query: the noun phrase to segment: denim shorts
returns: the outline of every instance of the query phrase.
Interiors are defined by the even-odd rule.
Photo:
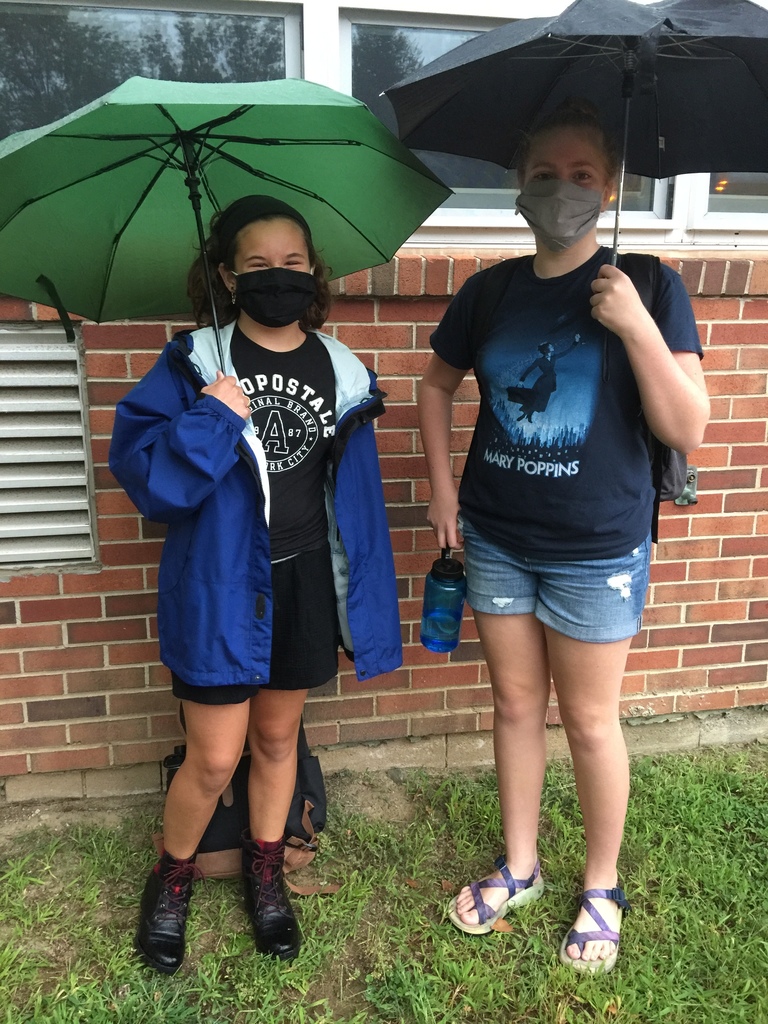
[[[603,643],[618,641],[634,636],[640,629],[649,579],[651,537],[625,556],[615,558],[572,561],[552,561],[517,556],[482,537],[462,515],[458,525],[463,535],[467,584],[467,602],[473,610],[484,613],[509,615],[533,613],[539,621],[565,636],[586,642]]]

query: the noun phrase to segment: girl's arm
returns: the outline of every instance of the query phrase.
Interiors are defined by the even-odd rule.
[[[440,548],[459,548],[462,542],[457,523],[459,507],[450,454],[451,416],[453,397],[466,372],[451,366],[434,353],[420,382],[418,392],[418,411],[420,432],[426,460],[431,492],[431,499],[428,509],[427,518],[434,531]]]
[[[639,389],[644,416],[653,434],[666,445],[685,453],[691,452],[701,445],[710,413],[709,399],[698,353],[686,351],[671,352],[629,277],[616,267],[604,265],[593,283],[592,316],[622,339]]]

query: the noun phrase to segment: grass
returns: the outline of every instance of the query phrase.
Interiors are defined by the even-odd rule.
[[[557,961],[557,947],[573,917],[583,854],[579,818],[569,765],[553,763],[547,773],[540,853],[549,885],[544,898],[511,917],[512,931],[476,938],[458,933],[443,916],[447,897],[469,878],[482,876],[498,852],[499,821],[494,778],[490,773],[439,778],[418,772],[397,774],[413,819],[406,823],[350,811],[332,802],[317,864],[320,873],[344,882],[338,894],[296,898],[306,941],[300,957],[285,965],[255,954],[235,880],[210,880],[196,889],[189,922],[187,962],[174,979],[157,975],[136,963],[131,948],[138,897],[153,856],[148,836],[158,826],[154,816],[132,817],[117,828],[78,825],[53,832],[42,828],[0,842],[0,1024],[108,1024],[284,1024],[491,1024],[761,1024],[768,1021],[768,889],[765,867],[768,847],[768,751],[757,747],[739,751],[640,759],[633,763],[633,790],[621,869],[634,910],[625,923],[619,966],[607,977],[577,976]]]

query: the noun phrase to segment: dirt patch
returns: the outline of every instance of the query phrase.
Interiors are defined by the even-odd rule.
[[[335,805],[347,812],[358,813],[377,821],[411,822],[415,815],[415,806],[405,787],[401,770],[392,768],[386,772],[368,772],[362,773],[343,771],[326,777],[325,782],[329,807]]]
[[[40,829],[58,832],[79,824],[106,827],[116,827],[127,817],[136,817],[144,814],[161,818],[165,794],[153,794],[100,798],[69,799],[5,804],[0,809],[0,840]],[[397,769],[391,769],[387,772],[368,772],[362,773],[343,771],[325,777],[327,796],[331,810],[334,806],[381,821],[411,822],[415,815],[415,808],[403,782],[403,773]]]
[[[5,804],[0,811],[0,840],[40,829],[58,832],[79,824],[93,826],[116,827],[127,817],[134,817],[144,814],[161,816],[164,796],[159,793],[105,798],[56,800]]]

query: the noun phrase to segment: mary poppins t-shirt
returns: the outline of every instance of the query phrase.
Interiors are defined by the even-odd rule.
[[[602,247],[589,261],[570,273],[550,279],[537,278],[528,260],[515,272],[485,340],[472,352],[471,329],[474,302],[483,274],[470,278],[453,300],[430,340],[436,353],[452,367],[475,370],[481,396],[478,419],[459,493],[462,511],[479,532],[518,555],[556,560],[622,557],[645,540],[650,530],[653,490],[637,385],[621,340],[591,317],[591,284],[610,252]],[[652,313],[670,350],[702,353],[689,298],[678,275],[664,264]],[[607,336],[608,380],[603,379],[603,346]]]

